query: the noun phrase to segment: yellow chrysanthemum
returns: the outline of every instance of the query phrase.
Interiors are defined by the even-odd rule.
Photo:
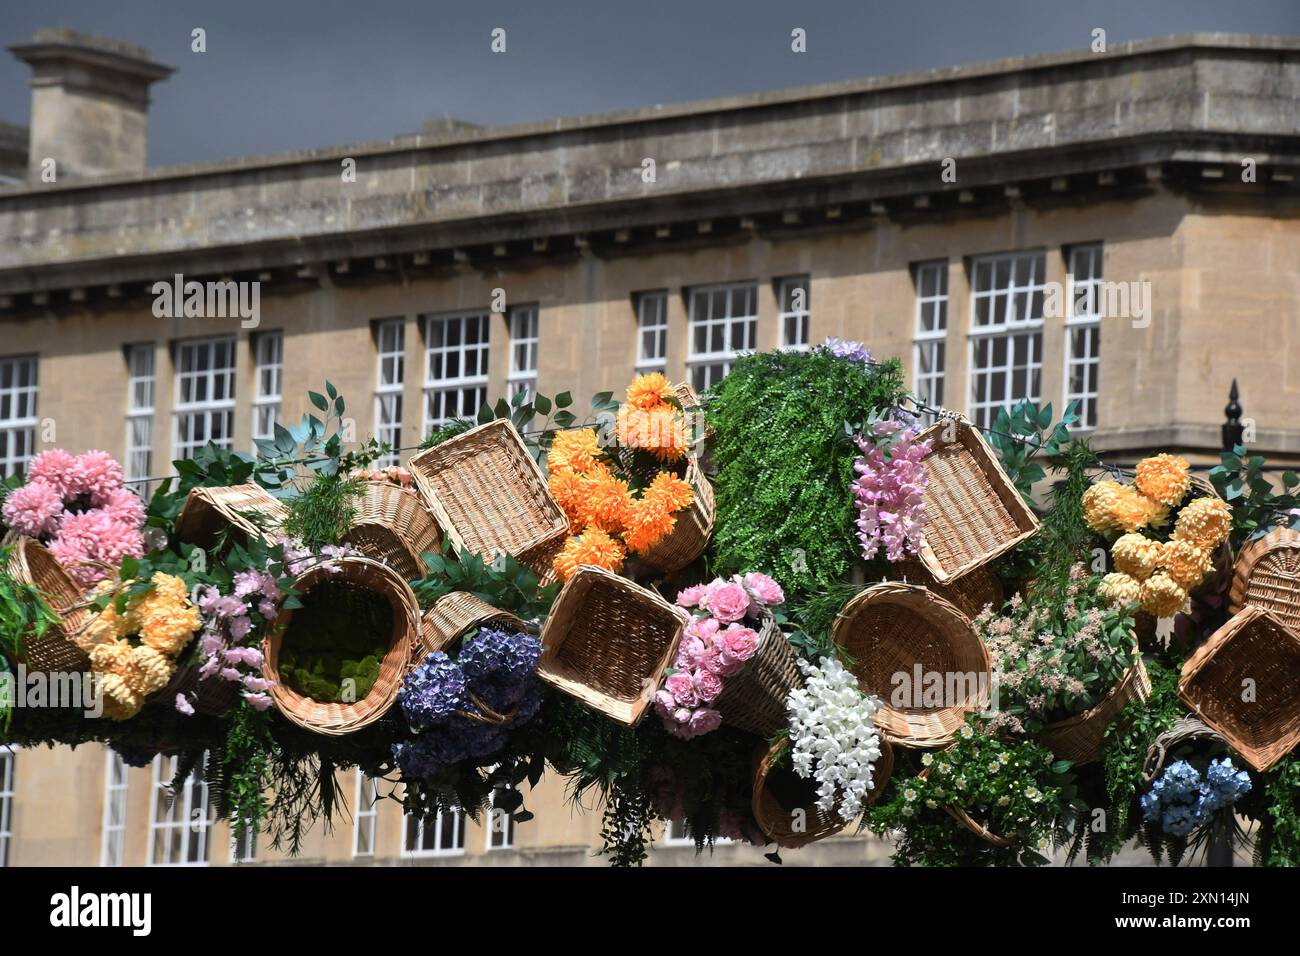
[[[129,664],[124,676],[129,686],[137,693],[146,697],[166,687],[175,672],[175,664],[167,656],[148,646],[140,646],[131,649]]]
[[[1117,570],[1140,581],[1146,578],[1156,570],[1161,552],[1161,544],[1136,533],[1127,533],[1118,538],[1110,550]]]
[[[595,468],[602,455],[599,439],[594,429],[579,429],[559,432],[555,437],[548,453],[547,464],[551,471],[567,469],[582,474],[589,472]]]
[[[110,674],[103,677],[100,682],[100,688],[102,695],[104,717],[115,720],[124,720],[135,716],[144,705],[144,697],[132,689],[124,677],[117,674]]]
[[[1128,574],[1116,572],[1105,575],[1098,584],[1097,593],[1099,598],[1109,606],[1118,607],[1139,603],[1141,599],[1141,583],[1136,579]]]
[[[652,481],[643,496],[644,500],[649,501],[665,513],[672,514],[690,506],[694,502],[695,494],[690,484],[686,481],[668,472],[660,472]]]
[[[625,551],[619,543],[603,531],[593,528],[578,536],[570,538],[560,552],[554,559],[553,566],[561,580],[566,580],[582,565],[592,565],[616,572],[621,571],[625,557]]]
[[[1115,519],[1116,501],[1124,486],[1113,480],[1104,480],[1091,485],[1083,494],[1082,503],[1086,522],[1092,530],[1101,533],[1115,530],[1119,527]]]
[[[666,510],[659,501],[651,499],[641,499],[630,511],[622,537],[629,551],[634,554],[643,554],[651,550],[673,531],[676,520],[674,515]]]
[[[142,623],[140,634],[143,643],[161,652],[174,657],[187,645],[201,625],[199,610],[191,605],[179,606],[169,602],[148,605],[150,595],[141,601],[141,613]]]
[[[153,590],[149,596],[176,604],[187,603],[189,590],[183,579],[163,572],[156,572],[151,579]]]
[[[1192,485],[1188,462],[1179,456],[1163,453],[1141,460],[1136,467],[1136,487],[1146,496],[1168,507],[1176,506],[1183,500]]]
[[[652,372],[639,377],[627,388],[626,395],[627,404],[634,407],[647,410],[666,403],[674,395],[672,385],[665,376],[658,372]]]
[[[1176,582],[1187,591],[1197,587],[1213,569],[1213,561],[1209,553],[1184,540],[1174,539],[1164,544],[1161,549],[1160,558],[1160,566]]]
[[[1181,611],[1186,604],[1188,597],[1187,591],[1183,588],[1165,571],[1157,571],[1141,584],[1141,604],[1143,609],[1157,617],[1169,617]]]
[[[1212,553],[1227,537],[1231,529],[1232,519],[1231,509],[1225,501],[1214,497],[1201,497],[1190,502],[1181,510],[1175,523],[1174,539],[1188,542],[1208,553]]]
[[[92,668],[95,672],[105,675],[113,674],[124,676],[130,665],[132,650],[131,646],[124,641],[116,640],[95,645],[88,653]]]

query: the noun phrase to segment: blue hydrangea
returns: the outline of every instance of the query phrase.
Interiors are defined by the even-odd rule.
[[[1188,836],[1197,828],[1209,822],[1216,812],[1231,805],[1253,786],[1246,771],[1238,771],[1228,758],[1212,760],[1204,776],[1187,762],[1181,760],[1169,765],[1139,802],[1147,822],[1157,822],[1165,832],[1175,836]]]
[[[466,701],[467,679],[461,667],[444,652],[436,651],[431,653],[407,677],[398,696],[398,701],[412,729],[419,732],[464,708]]]
[[[485,628],[465,643],[457,659],[468,678],[472,681],[487,679],[500,683],[522,683],[535,672],[542,648],[539,638],[519,633],[511,634],[504,631]]]

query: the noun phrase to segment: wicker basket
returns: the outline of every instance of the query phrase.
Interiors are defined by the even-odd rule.
[[[925,540],[919,557],[938,583],[959,578],[1020,544],[1035,533],[1040,523],[1011,482],[979,431],[963,420],[940,421],[922,432],[918,440],[932,440],[932,450],[924,460],[929,469],[929,481],[924,497],[926,512]],[[953,439],[950,443],[943,440],[949,433]]]
[[[223,530],[232,529],[246,539],[259,536],[270,544],[275,542],[275,530],[289,514],[286,506],[258,485],[245,484],[227,487],[192,489],[177,519],[175,532],[178,540],[208,550],[212,548]],[[259,516],[266,528],[259,528],[252,516]]]
[[[418,666],[429,653],[440,650],[445,651],[452,649],[459,638],[473,628],[493,623],[508,627],[513,632],[527,632],[526,623],[513,614],[496,608],[467,592],[451,592],[438,599],[422,618],[418,639],[411,656],[410,667]]]
[[[583,565],[566,581],[544,625],[541,638],[543,649],[537,670],[541,679],[592,708],[629,727],[638,723],[648,709],[679,644],[688,615],[655,593],[603,569]]]
[[[763,742],[755,750],[752,801],[753,814],[761,830],[781,848],[795,849],[836,834],[849,824],[836,813],[822,811],[814,805],[801,808],[785,806],[767,787],[769,776],[789,742],[785,737],[772,744]],[[873,785],[864,805],[870,805],[877,801],[886,788],[893,771],[894,757],[890,744],[882,738],[880,743],[881,755],[874,764]],[[803,825],[799,829],[795,828],[795,814],[799,810],[803,811],[800,821]]]
[[[220,716],[237,703],[240,697],[241,683],[215,678],[201,679],[198,664],[178,668],[168,685],[150,697],[150,702],[160,706],[172,708],[178,694],[195,695],[190,702],[196,713],[209,716]]]
[[[1300,531],[1279,527],[1242,547],[1236,562],[1229,597],[1229,611],[1234,614],[1249,606],[1259,607],[1270,611],[1292,630],[1300,635]]]
[[[1004,599],[1004,592],[1000,578],[988,565],[977,567],[959,577],[943,582],[938,582],[920,560],[908,560],[897,564],[902,582],[924,586],[952,603],[969,617],[973,618],[979,615],[985,607],[991,605],[995,612],[1001,610]]]
[[[1162,771],[1168,753],[1181,744],[1196,740],[1205,740],[1228,746],[1227,741],[1218,733],[1196,718],[1183,715],[1169,729],[1158,735],[1149,747],[1143,769],[1143,791],[1148,790]]]
[[[30,672],[53,673],[82,673],[90,670],[89,658],[73,640],[73,636],[88,624],[94,612],[86,606],[80,588],[44,545],[34,539],[23,536],[7,535],[4,544],[13,547],[5,570],[14,580],[37,587],[59,619],[58,623],[52,623],[40,638],[24,634],[25,656],[21,662]]]
[[[1146,700],[1151,690],[1151,683],[1142,659],[1138,657],[1101,701],[1086,711],[1046,726],[1040,736],[1041,742],[1049,748],[1057,758],[1070,761],[1077,765],[1093,762],[1101,757],[1106,729],[1126,705],[1135,700]]]
[[[738,673],[726,679],[723,690],[713,706],[721,713],[723,722],[767,740],[788,726],[786,700],[790,691],[804,685],[794,651],[770,614],[766,616],[760,630],[758,647],[755,654]]]
[[[865,589],[844,605],[832,629],[832,638],[854,660],[851,669],[864,693],[875,695],[883,702],[875,720],[881,732],[892,743],[916,747],[946,747],[963,723],[967,712],[986,708],[992,676],[989,654],[967,617],[953,604],[924,587],[885,582]],[[923,678],[935,672],[943,676],[946,705],[938,707],[896,707],[890,702],[901,674],[911,686],[916,684],[918,670]],[[923,688],[913,686],[913,693],[920,694]]]
[[[999,848],[1007,848],[1013,846],[1015,841],[994,833],[986,827],[975,820],[964,808],[951,805],[946,805],[944,810],[948,815],[990,845]],[[918,777],[925,780],[928,776],[931,769],[927,767],[921,771]]]
[[[502,418],[477,427],[416,455],[407,463],[416,485],[442,531],[460,548],[490,558],[503,552],[518,557],[568,535],[568,518],[551,495],[543,473],[512,424]]]
[[[1222,735],[1252,768],[1263,773],[1300,743],[1300,638],[1269,610],[1251,606],[1233,616],[1184,662],[1179,683],[1179,696],[1203,722]],[[1247,702],[1242,699],[1245,688],[1252,688],[1256,699]]]
[[[712,425],[708,423],[703,402],[698,394],[689,382],[682,382],[673,386],[673,392],[679,402],[686,417],[688,440],[693,439],[692,446],[700,452],[704,443],[713,438],[714,432]],[[691,429],[692,416],[698,416],[698,421],[704,425],[702,429]]]
[[[670,573],[681,569],[703,553],[711,536],[716,512],[714,491],[695,458],[691,457],[687,465],[686,480],[694,490],[694,501],[688,508],[676,513],[673,530],[647,553],[637,556],[639,561],[657,570]]]
[[[408,583],[392,568],[368,558],[349,557],[319,563],[294,579],[293,587],[301,596],[323,582],[346,583],[382,594],[389,602],[394,617],[389,649],[382,662],[378,678],[364,699],[349,703],[324,703],[304,696],[280,683],[277,667],[283,636],[295,613],[292,609],[282,610],[264,643],[264,676],[275,683],[270,692],[279,710],[291,721],[308,730],[327,735],[342,735],[356,731],[379,719],[393,704],[404,680],[411,651],[419,631],[419,608]]]
[[[366,556],[390,565],[409,581],[426,577],[428,569],[422,557],[426,552],[438,553],[440,549],[440,532],[437,523],[416,492],[388,482],[367,481],[363,495],[357,504],[353,522],[344,539]]]

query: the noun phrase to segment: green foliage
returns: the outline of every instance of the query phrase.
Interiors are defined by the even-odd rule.
[[[1041,409],[1027,400],[1021,400],[1009,411],[1004,408],[1000,410],[991,428],[985,435],[990,445],[997,453],[1004,470],[1027,503],[1034,505],[1031,493],[1034,484],[1047,476],[1041,464],[1034,460],[1041,453],[1049,459],[1059,456],[1070,441],[1069,427],[1079,421],[1078,402],[1071,402],[1059,422],[1052,426],[1053,408],[1050,402]]]
[[[436,427],[421,441],[420,446],[422,450],[438,446],[448,440],[466,432],[476,426],[477,422],[464,418],[456,418]]]
[[[411,584],[422,607],[430,607],[442,596],[455,591],[468,592],[495,607],[515,614],[525,620],[538,620],[546,615],[561,586],[558,582],[540,588],[537,574],[512,556],[503,554],[489,563],[480,555],[456,548],[451,539],[444,539],[441,554],[426,553],[423,558],[430,571],[430,576]]]
[[[333,384],[327,381],[324,394],[309,390],[308,397],[313,406],[326,415],[323,420],[312,413],[304,415],[298,424],[290,427],[274,424],[274,438],[255,441],[258,452],[256,475],[257,482],[282,497],[292,497],[299,486],[315,476],[333,476],[367,466],[393,449],[389,445],[370,438],[355,451],[344,453],[343,416],[347,405]]]
[[[592,397],[588,412],[581,422],[571,410],[573,402],[571,392],[562,392],[553,399],[544,395],[522,391],[515,394],[510,400],[500,399],[494,404],[486,403],[479,409],[476,422],[466,425],[483,424],[500,419],[511,421],[523,438],[534,459],[545,469],[546,456],[557,432],[564,430],[591,427],[612,431],[619,406],[612,392],[599,392]],[[546,417],[540,424],[535,420],[538,415]],[[453,422],[450,427],[459,427],[459,423]]]
[[[1246,447],[1238,445],[1232,451],[1221,454],[1221,463],[1209,472],[1209,477],[1218,492],[1231,505],[1233,516],[1231,543],[1237,549],[1248,540],[1262,536],[1276,526],[1300,528],[1300,515],[1288,514],[1293,509],[1300,508],[1300,476],[1289,470],[1280,475],[1282,490],[1279,494],[1265,475],[1266,459],[1261,455],[1248,455]]]
[[[337,472],[327,475],[323,474],[305,485],[301,493],[287,501],[288,514],[281,525],[285,535],[310,547],[337,545],[350,529],[356,512],[355,501],[364,491],[364,481],[359,478],[350,478]]]
[[[1087,525],[1082,504],[1082,495],[1092,483],[1091,473],[1100,463],[1086,440],[1075,438],[1063,447],[1058,446],[1048,460],[1056,478],[1049,493],[1049,507],[1041,519],[1040,531],[1013,555],[1007,566],[1022,565],[1033,582],[1034,600],[1052,600],[1068,586],[1071,568],[1078,564],[1091,566],[1096,535]]]
[[[1255,847],[1255,865],[1300,867],[1300,756],[1293,753],[1284,758],[1262,775],[1263,791],[1265,806],[1260,832]]]
[[[825,589],[848,576],[861,559],[855,529],[856,514],[851,489],[857,450],[844,426],[898,403],[904,395],[900,367],[896,360],[872,367],[818,350],[806,353],[774,352],[743,356],[715,389],[706,409],[717,434],[713,451],[717,512],[712,551],[717,574],[760,570],[777,579],[791,598]]]
[[[242,843],[247,832],[257,833],[267,810],[266,791],[270,774],[270,755],[276,745],[271,730],[271,715],[267,712],[260,712],[242,700],[236,708],[229,724],[225,745],[221,750],[222,774],[224,781],[222,815],[230,820],[234,838],[237,844]]]
[[[0,676],[8,672],[10,664],[24,658],[26,654],[26,640],[42,638],[49,627],[59,623],[59,618],[38,587],[17,580],[0,570]],[[12,716],[10,695],[4,692],[5,681],[0,677],[0,733],[8,733]],[[0,551],[0,569],[7,568],[12,551],[12,547],[2,547]]]
[[[315,586],[301,598],[302,607],[295,612],[284,635],[280,650],[279,667],[281,679],[286,686],[314,700],[331,703],[359,701],[365,697],[378,677],[381,663],[390,645],[393,621],[392,609],[382,595],[346,584],[326,581]]]

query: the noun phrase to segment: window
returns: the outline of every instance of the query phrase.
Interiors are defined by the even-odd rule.
[[[520,391],[525,391],[532,395],[536,395],[538,364],[539,323],[538,308],[535,304],[511,308],[508,314],[511,359],[508,380],[508,392],[511,398]]]
[[[405,815],[405,837],[402,855],[408,857],[458,855],[464,853],[464,831],[462,813],[458,810],[439,812],[430,820],[410,814]]]
[[[231,863],[237,864],[242,863],[255,862],[256,858],[257,830],[255,826],[250,824],[244,831],[242,838],[236,838],[233,824],[231,830]]]
[[[656,371],[663,372],[666,364],[667,305],[669,294],[664,290],[639,293],[635,298],[638,335],[638,347],[636,369],[638,375]]]
[[[1080,418],[1077,428],[1090,429],[1097,427],[1099,355],[1102,304],[1101,299],[1103,275],[1103,247],[1101,243],[1072,247],[1068,255],[1070,290],[1067,298],[1065,402],[1078,401]]]
[[[174,454],[175,459],[189,459],[210,441],[227,451],[232,448],[233,422],[235,403],[235,367],[236,343],[233,337],[182,342],[177,345],[175,415],[176,424]]]
[[[178,793],[173,795],[170,786],[178,768],[178,757],[159,755],[154,758],[152,769],[152,792],[149,841],[150,845],[149,856],[150,866],[208,865],[209,859],[208,837],[213,819],[208,803],[208,786],[202,772],[208,758],[206,752],[200,764],[193,770]]]
[[[689,302],[690,346],[688,364],[692,386],[701,393],[726,376],[739,352],[755,348],[757,321],[757,288],[755,283],[705,287],[691,290]]]
[[[948,262],[944,260],[917,264],[914,268],[914,279],[916,290],[916,318],[913,371],[914,391],[920,400],[935,407],[942,407],[944,395],[945,358],[948,303]]]
[[[282,396],[283,336],[279,330],[260,334],[253,340],[254,356],[255,393],[253,404],[253,418],[252,435],[253,439],[269,440],[274,438],[274,426],[280,416]]]
[[[1022,399],[1038,402],[1041,376],[1045,254],[1040,251],[979,257],[972,260],[971,267],[973,274],[970,323],[971,363],[970,418],[977,427],[990,427],[1000,409],[1009,408]]]
[[[487,837],[486,850],[510,849],[514,846],[515,822],[511,813],[505,810],[496,808],[497,794],[506,786],[499,786],[494,789],[490,799],[489,811],[487,817]]]
[[[403,319],[386,319],[375,324],[377,360],[375,411],[375,434],[378,441],[389,444],[393,450],[378,460],[378,467],[396,466],[399,462],[402,434],[405,340],[405,324]]]
[[[473,418],[487,398],[490,313],[425,317],[425,334],[426,354],[424,436],[430,434],[434,428],[452,419],[463,417]]]
[[[695,846],[695,840],[689,831],[683,819],[674,819],[668,821],[665,825],[663,841],[663,846]],[[723,837],[715,837],[714,846],[725,845],[734,842],[731,838]]]
[[[374,856],[377,816],[378,787],[375,778],[362,773],[358,768],[356,775],[354,806],[357,808],[354,817],[353,857]]]
[[[153,343],[129,345],[126,351],[128,374],[126,458],[124,465],[125,479],[129,482],[139,482],[149,477],[152,469],[153,431],[156,386],[155,363],[155,347]],[[136,490],[144,497],[150,492],[146,482],[137,486]]]
[[[14,769],[16,754],[11,747],[0,748],[0,868],[8,865],[9,846],[12,834],[12,811],[14,795]]]
[[[0,477],[7,477],[24,471],[34,452],[37,421],[38,365],[36,356],[0,358]]]
[[[789,350],[806,351],[809,343],[810,291],[809,279],[805,276],[779,279],[777,289],[780,312],[781,348]]]
[[[106,772],[101,853],[101,865],[107,867],[123,866],[124,861],[124,850],[128,787],[128,769],[120,755],[111,749],[106,752]]]

